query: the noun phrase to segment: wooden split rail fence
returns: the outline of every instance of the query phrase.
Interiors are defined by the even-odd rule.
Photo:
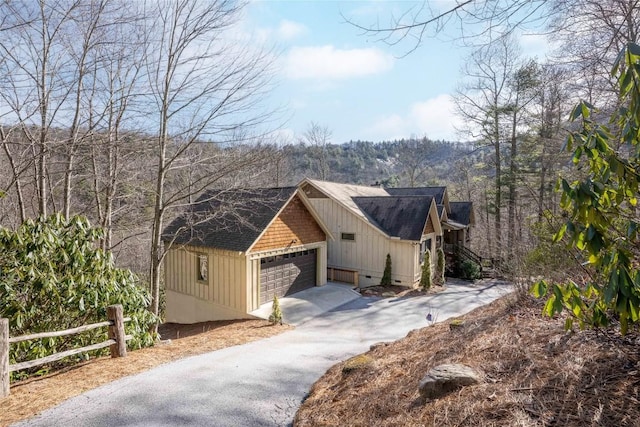
[[[111,356],[113,358],[126,356],[126,341],[133,337],[125,334],[124,323],[131,320],[129,317],[123,317],[123,309],[121,305],[107,306],[107,321],[97,323],[60,331],[39,333],[14,337],[9,337],[9,319],[0,318],[0,398],[8,396],[10,392],[9,376],[10,372],[36,367],[78,354],[109,347]],[[101,327],[108,327],[108,339],[103,342],[54,354],[37,359],[9,365],[9,344],[30,340],[66,336],[88,331]]]

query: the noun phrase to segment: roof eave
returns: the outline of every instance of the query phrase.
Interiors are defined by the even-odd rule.
[[[342,207],[360,220],[385,237],[390,239],[392,237],[385,232],[379,227],[371,222],[369,216],[358,207],[359,212],[360,211],[361,215],[356,214],[353,209],[346,205],[337,198],[330,194],[327,194],[327,191],[320,188],[312,182],[311,178],[304,178],[298,185],[298,189],[300,189],[302,185],[306,183],[312,186],[319,191],[328,196],[332,200],[337,203]]]

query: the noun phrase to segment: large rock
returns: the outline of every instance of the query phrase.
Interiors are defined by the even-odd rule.
[[[465,386],[476,384],[481,381],[481,375],[475,370],[468,366],[460,364],[444,364],[432,368],[420,382],[419,387],[420,394],[427,399],[434,399],[461,388]]]

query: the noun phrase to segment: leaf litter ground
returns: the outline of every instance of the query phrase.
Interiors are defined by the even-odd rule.
[[[470,313],[460,322],[446,322],[411,332],[404,338],[393,343],[376,346],[370,351],[332,367],[314,386],[296,416],[295,426],[510,426],[640,426],[640,334],[637,329],[623,338],[616,330],[564,332],[564,318],[545,318],[541,316],[541,302],[521,294],[506,297]],[[483,372],[484,382],[478,385],[464,388],[436,400],[422,401],[417,385],[430,368],[443,363],[464,363]]]

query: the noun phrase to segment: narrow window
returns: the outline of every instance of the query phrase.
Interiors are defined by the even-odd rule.
[[[428,240],[423,241],[420,246],[420,253],[419,258],[421,265],[424,261],[424,256],[426,252],[431,250],[431,239],[426,239]]]
[[[355,234],[353,233],[341,233],[341,239],[347,241],[355,241]]]
[[[197,270],[196,268],[197,276],[198,281],[208,282],[208,254],[197,254]]]

